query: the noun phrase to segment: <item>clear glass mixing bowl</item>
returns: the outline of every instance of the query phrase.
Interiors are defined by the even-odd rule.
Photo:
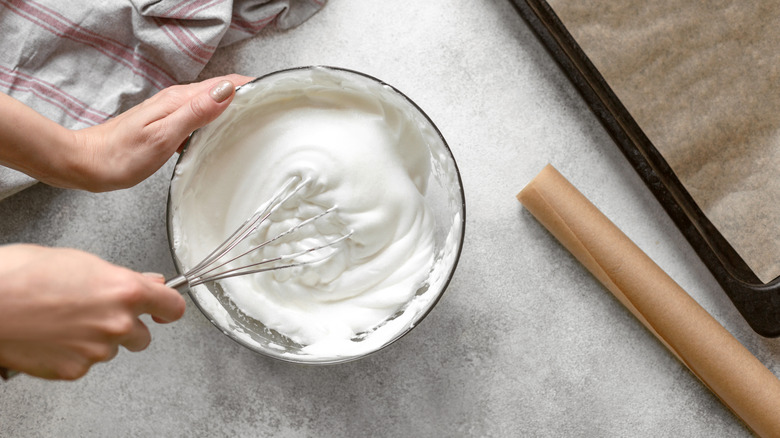
[[[192,299],[206,317],[228,337],[255,352],[285,361],[309,364],[332,364],[355,360],[381,349],[400,338],[421,322],[436,304],[449,284],[457,265],[464,239],[465,225],[465,197],[461,179],[454,157],[442,135],[425,113],[410,99],[394,88],[375,78],[355,71],[331,67],[316,66],[297,68],[270,73],[238,88],[234,104],[250,93],[273,93],[273,83],[280,79],[307,80],[313,74],[337,75],[342,84],[357,84],[361,87],[378,87],[399,105],[403,105],[421,129],[434,134],[427,136],[427,147],[431,162],[431,173],[425,201],[434,215],[435,227],[435,259],[426,281],[421,284],[411,300],[387,320],[378,322],[374,329],[356,336],[352,341],[366,344],[355,354],[319,355],[313,356],[302,351],[303,346],[246,315],[231,302],[217,281],[194,287],[188,291]],[[184,272],[175,240],[175,217],[178,202],[175,194],[186,191],[184,173],[192,166],[181,166],[191,149],[198,148],[213,131],[207,126],[193,133],[175,168],[169,191],[167,219],[169,242],[177,270]],[[218,124],[222,117],[230,118],[233,105],[214,124]]]

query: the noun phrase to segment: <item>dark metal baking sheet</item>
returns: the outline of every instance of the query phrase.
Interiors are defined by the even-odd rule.
[[[518,12],[530,26],[582,96],[628,160],[722,287],[735,306],[755,332],[766,337],[780,337],[780,277],[766,283],[762,282],[701,210],[669,165],[612,90],[609,85],[565,27],[548,3],[543,0],[510,0]]]

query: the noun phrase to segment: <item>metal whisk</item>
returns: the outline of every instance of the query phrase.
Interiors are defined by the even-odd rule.
[[[332,207],[314,216],[303,221],[271,238],[240,252],[236,256],[229,253],[251,235],[282,205],[298,192],[310,183],[310,178],[303,179],[293,177],[273,196],[271,200],[262,205],[229,237],[224,241],[198,264],[185,273],[167,281],[165,286],[177,288],[187,285],[191,287],[213,281],[239,276],[295,267],[322,261],[333,255],[333,251],[322,256],[304,260],[297,260],[300,256],[334,246],[352,236],[352,231],[324,243],[318,246],[312,247],[290,254],[283,255],[236,267],[232,267],[228,265],[302,228],[335,211],[337,207]],[[301,180],[294,188],[289,189],[299,179]]]

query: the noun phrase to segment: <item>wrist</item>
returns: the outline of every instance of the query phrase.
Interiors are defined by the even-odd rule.
[[[102,191],[100,187],[96,186],[99,177],[96,173],[100,159],[95,153],[98,149],[95,144],[96,133],[94,133],[96,127],[91,127],[78,130],[69,130],[67,137],[63,142],[66,146],[63,150],[67,151],[67,157],[63,157],[63,169],[66,169],[68,176],[68,188],[80,189],[95,192]]]
[[[82,156],[78,143],[78,139],[75,131],[56,125],[49,133],[47,141],[46,152],[48,154],[41,157],[44,162],[42,167],[46,169],[47,173],[40,178],[41,181],[56,187],[76,189],[82,188],[83,173]]]
[[[73,164],[75,145],[75,138],[73,132],[46,118],[20,102],[0,92],[0,164],[21,171],[34,178],[49,184],[62,187],[72,187],[68,178],[73,175]]]
[[[32,176],[47,184],[61,188],[78,189],[83,188],[84,170],[82,152],[78,144],[77,131],[70,130],[54,123],[40,139],[41,144],[36,159],[38,167]]]

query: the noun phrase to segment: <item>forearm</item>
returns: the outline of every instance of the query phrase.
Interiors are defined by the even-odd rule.
[[[68,173],[76,172],[74,155],[75,149],[73,132],[46,118],[10,96],[0,93],[0,164],[18,170],[46,183],[62,187],[71,187],[67,177]]]
[[[192,84],[169,87],[137,106],[101,124],[84,129],[71,131],[44,117],[7,95],[0,93],[0,164],[19,170],[45,183],[64,188],[76,188],[97,192],[131,187],[157,171],[182,145],[191,132],[215,119],[231,102],[236,84],[244,84],[252,78],[236,75],[231,75]]]

